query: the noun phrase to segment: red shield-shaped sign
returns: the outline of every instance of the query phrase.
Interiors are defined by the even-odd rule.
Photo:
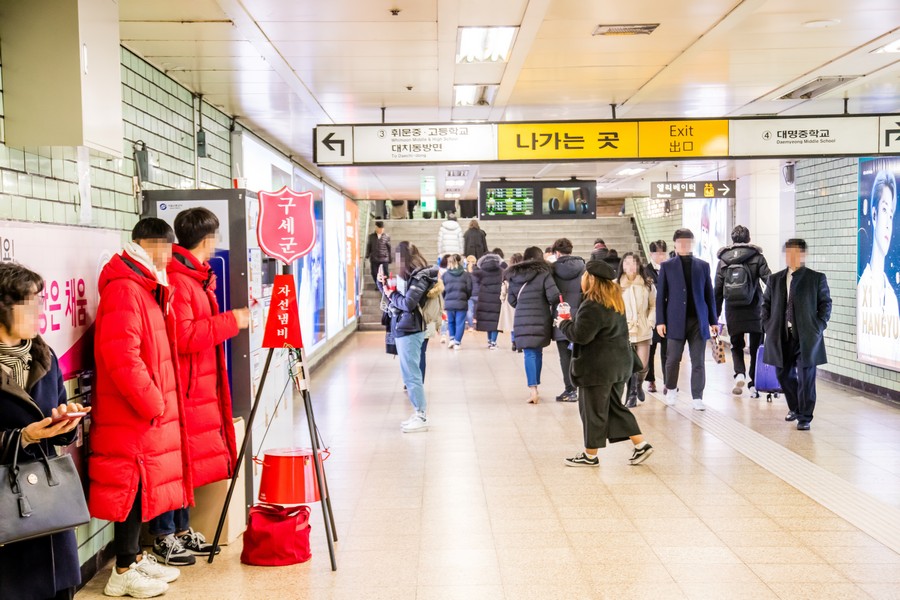
[[[274,192],[259,192],[259,216],[257,234],[260,247],[268,256],[278,259],[288,264],[310,252],[316,243],[316,231],[312,192],[297,193],[284,186],[281,190]]]

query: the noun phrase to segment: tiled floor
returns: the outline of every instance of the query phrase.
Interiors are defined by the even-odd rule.
[[[900,502],[900,411],[820,382],[817,415],[811,432],[799,432],[783,421],[784,403],[731,397],[730,368],[708,364],[708,413],[700,416],[682,405],[673,411],[651,396],[635,413],[655,453],[643,466],[629,467],[630,444],[618,444],[602,451],[600,469],[568,469],[561,461],[581,448],[577,406],[552,402],[562,385],[555,348],[545,349],[543,404],[527,406],[522,357],[506,349],[488,352],[482,334],[466,335],[463,351],[455,353],[434,342],[429,351],[427,387],[432,431],[404,436],[397,424],[410,413],[395,359],[383,354],[383,335],[359,334],[313,376],[313,396],[320,427],[334,454],[326,464],[339,529],[338,572],[331,573],[318,504],[313,509],[313,560],[306,564],[281,568],[251,568],[239,564],[239,546],[229,546],[212,566],[202,562],[185,570],[166,598],[329,599],[563,599],[626,598],[807,599],[900,598],[900,554],[866,533],[795,488],[809,486],[812,472],[853,484],[825,499],[850,518],[859,501],[874,502],[882,509],[866,516],[864,525],[891,532]],[[108,575],[103,571],[76,598],[98,598]],[[759,465],[789,457],[781,478]],[[300,423],[298,442],[307,434]]]

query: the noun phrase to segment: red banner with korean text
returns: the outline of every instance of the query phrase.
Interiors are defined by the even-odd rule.
[[[269,256],[280,260],[288,264],[310,252],[316,244],[316,231],[313,207],[313,194],[309,192],[297,193],[285,186],[276,192],[259,192],[259,217],[257,229],[257,235],[260,248]]]
[[[276,275],[262,344],[262,348],[281,348],[290,347],[298,349],[303,347],[299,317],[295,279],[293,275]]]

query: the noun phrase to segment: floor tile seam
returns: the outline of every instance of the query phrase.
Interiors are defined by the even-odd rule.
[[[699,427],[712,433],[777,477],[806,495],[842,519],[862,530],[891,550],[900,553],[900,511],[875,498],[870,496],[842,478],[818,466],[752,429],[712,409],[707,409],[702,416],[675,406],[675,411]],[[798,465],[797,471],[781,468],[779,461],[773,459],[781,459]],[[840,497],[847,497],[856,507],[841,505]],[[741,449],[737,444],[738,439],[752,447]],[[885,522],[894,532],[894,536],[884,531]],[[766,454],[771,454],[771,459],[767,460]],[[759,453],[760,447],[767,449]]]

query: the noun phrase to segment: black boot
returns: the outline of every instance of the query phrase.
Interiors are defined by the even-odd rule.
[[[641,402],[645,402],[645,394],[643,388],[643,381],[639,379],[636,374],[634,377],[636,384],[637,399]]]
[[[627,387],[627,400],[625,406],[628,408],[635,408],[637,405],[637,391],[635,387],[636,378],[633,376],[628,380]]]

